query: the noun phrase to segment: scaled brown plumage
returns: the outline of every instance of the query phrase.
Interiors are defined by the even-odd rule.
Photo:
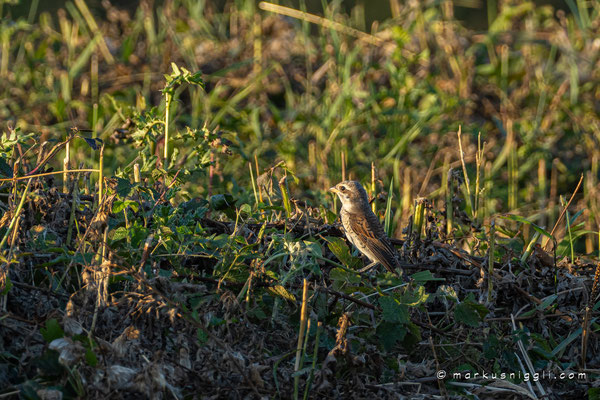
[[[341,216],[341,220],[347,237],[353,245],[357,247],[360,252],[365,255],[371,260],[373,264],[380,263],[386,267],[390,272],[397,273],[396,269],[399,265],[396,252],[385,232],[378,219],[371,209],[366,192],[360,183],[355,181],[344,181],[329,189],[329,190],[337,194],[342,203]]]

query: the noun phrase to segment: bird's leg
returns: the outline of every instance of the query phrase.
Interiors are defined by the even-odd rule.
[[[368,271],[374,267],[374,266],[378,264],[378,262],[372,262],[365,267],[360,270],[359,269],[359,273],[363,273]]]

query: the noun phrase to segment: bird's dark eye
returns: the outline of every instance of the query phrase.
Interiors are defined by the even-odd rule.
[[[340,188],[340,192],[341,190],[342,192],[346,190],[345,186],[341,186]]]

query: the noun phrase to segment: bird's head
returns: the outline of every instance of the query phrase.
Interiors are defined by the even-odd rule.
[[[354,213],[360,210],[369,209],[369,204],[367,194],[365,190],[359,182],[355,181],[348,181],[348,180],[339,183],[329,189],[332,192],[337,194],[342,203],[342,208],[351,213]]]

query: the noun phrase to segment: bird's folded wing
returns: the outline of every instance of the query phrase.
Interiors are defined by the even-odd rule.
[[[395,250],[387,238],[380,224],[376,219],[377,218],[373,213],[372,218],[355,215],[354,218],[350,218],[349,222],[353,231],[357,237],[369,251],[375,255],[379,262],[385,266],[389,270],[393,272],[398,263]]]

